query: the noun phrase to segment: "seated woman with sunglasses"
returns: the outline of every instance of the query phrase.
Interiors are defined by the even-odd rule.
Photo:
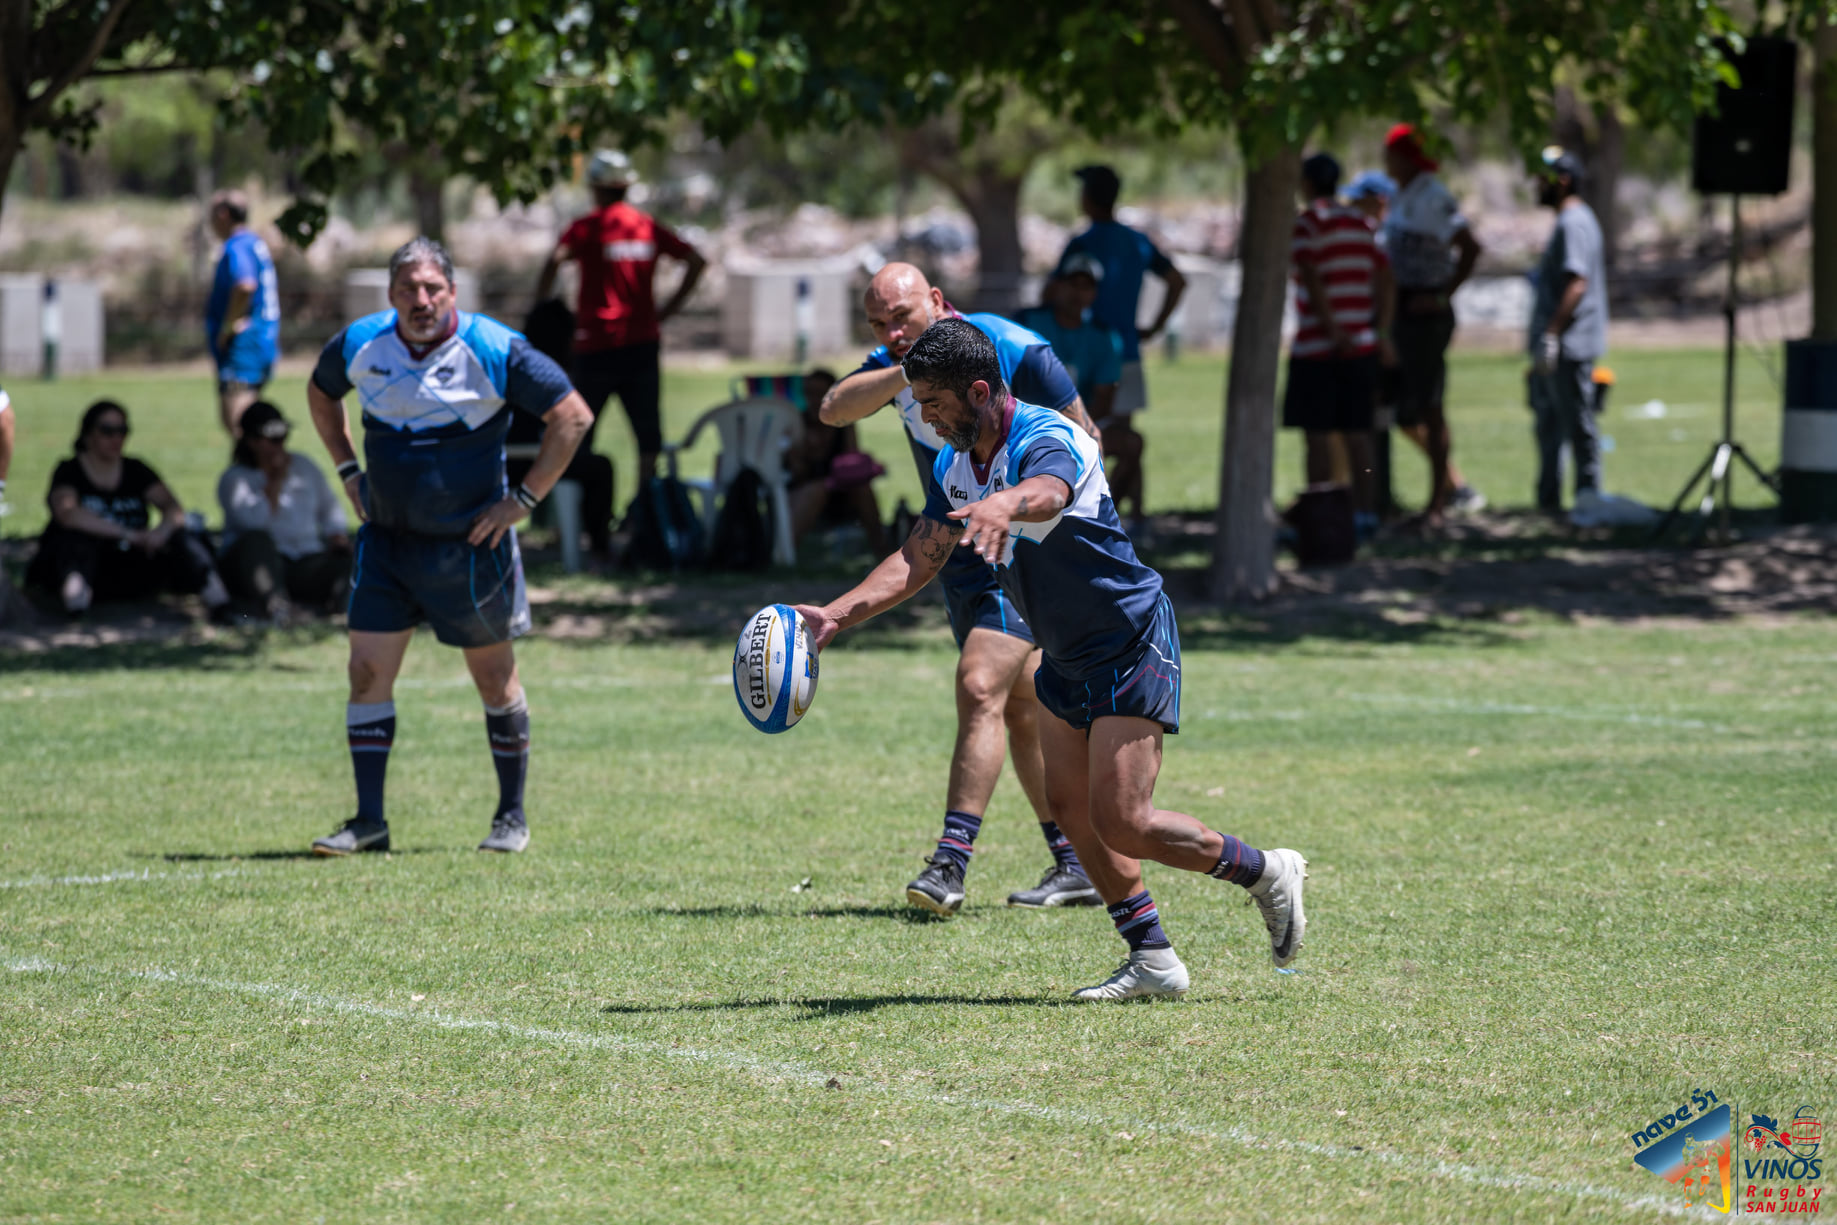
[[[258,400],[243,413],[232,463],[219,480],[218,495],[225,519],[221,565],[233,597],[259,605],[265,616],[282,615],[288,602],[326,612],[340,606],[349,587],[350,547],[342,505],[320,468],[308,456],[288,450],[289,424],[274,404]]]
[[[228,606],[229,596],[206,547],[186,529],[183,508],[152,467],[122,454],[129,429],[126,409],[111,400],[92,403],[83,416],[74,455],[54,469],[48,501],[53,521],[45,528],[27,580],[55,595],[68,613],[80,614],[96,600],[140,600],[162,592],[200,595],[213,616]],[[152,508],[160,512],[159,526],[150,527]]]

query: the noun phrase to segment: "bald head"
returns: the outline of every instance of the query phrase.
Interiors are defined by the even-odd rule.
[[[864,294],[863,303],[867,321],[877,341],[886,346],[894,360],[903,359],[907,350],[932,323],[948,314],[941,291],[930,284],[924,274],[914,264],[894,262],[883,266],[871,280]]]

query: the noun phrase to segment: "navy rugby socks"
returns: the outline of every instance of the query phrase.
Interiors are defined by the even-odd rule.
[[[528,765],[529,737],[529,715],[525,696],[520,692],[509,705],[502,707],[485,706],[485,722],[491,750],[500,785],[500,797],[497,813],[501,814],[522,808]]]
[[[357,794],[357,819],[366,823],[384,823],[384,788],[387,765],[396,727],[396,715],[393,701],[378,703],[347,705],[347,730]]]
[[[1219,861],[1207,874],[1213,877],[1248,888],[1257,883],[1262,874],[1264,866],[1264,856],[1261,851],[1227,834],[1222,834],[1224,845]]]
[[[973,844],[979,832],[982,821],[981,817],[954,810],[947,810],[943,833],[938,842],[933,859],[937,862],[953,862],[966,871],[973,852]]]
[[[1082,865],[1070,841],[1062,832],[1055,822],[1045,821],[1040,823],[1041,832],[1058,866],[1083,875]]]
[[[1149,892],[1143,890],[1110,907],[1108,912],[1120,935],[1125,939],[1132,953],[1145,950],[1170,948],[1171,944],[1161,927],[1157,908]]]

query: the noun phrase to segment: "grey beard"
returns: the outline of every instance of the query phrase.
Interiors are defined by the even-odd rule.
[[[964,452],[972,450],[979,440],[981,433],[981,425],[980,416],[972,418],[962,430],[945,435],[945,440],[953,449]]]

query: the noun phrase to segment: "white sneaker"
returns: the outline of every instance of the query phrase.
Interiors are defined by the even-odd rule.
[[[1181,998],[1190,986],[1189,974],[1172,947],[1163,949],[1149,949],[1132,952],[1111,977],[1102,983],[1073,992],[1073,999],[1086,1002],[1117,1001],[1148,997]]]
[[[1270,938],[1272,959],[1277,968],[1285,968],[1291,963],[1302,946],[1306,923],[1303,905],[1303,884],[1306,878],[1307,861],[1299,852],[1289,849],[1275,849],[1265,853],[1265,867],[1257,883],[1249,887],[1250,896],[1261,912]]]

